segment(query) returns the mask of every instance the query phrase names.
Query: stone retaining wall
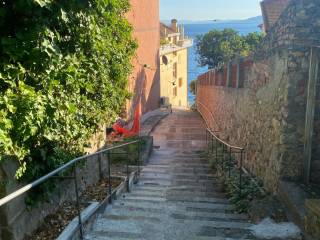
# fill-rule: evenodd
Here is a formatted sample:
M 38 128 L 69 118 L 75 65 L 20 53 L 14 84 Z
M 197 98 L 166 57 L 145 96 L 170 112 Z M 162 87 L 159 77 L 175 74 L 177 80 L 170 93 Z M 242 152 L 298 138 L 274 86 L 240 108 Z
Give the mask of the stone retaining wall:
M 317 0 L 292 0 L 291 3 L 275 25 L 270 31 L 256 53 L 252 57 L 228 64 L 222 72 L 213 70 L 203 75 L 199 76 L 197 84 L 197 98 L 198 106 L 205 105 L 209 110 L 203 111 L 206 118 L 211 118 L 209 111 L 213 114 L 215 120 L 211 127 L 220 131 L 220 136 L 234 145 L 238 145 L 246 149 L 246 165 L 249 170 L 263 179 L 267 188 L 272 191 L 277 191 L 279 179 L 286 179 L 296 181 L 302 179 L 303 169 L 304 139 L 308 81 L 309 75 L 310 55 L 311 47 L 320 45 L 320 6 Z M 228 75 L 228 79 L 221 82 L 221 76 Z M 316 180 L 314 173 L 312 180 Z

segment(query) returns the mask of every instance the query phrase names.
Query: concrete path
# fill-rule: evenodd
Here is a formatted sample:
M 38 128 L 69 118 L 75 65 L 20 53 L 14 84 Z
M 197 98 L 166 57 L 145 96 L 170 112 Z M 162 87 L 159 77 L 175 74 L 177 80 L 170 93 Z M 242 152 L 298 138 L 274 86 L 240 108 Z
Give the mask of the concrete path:
M 150 240 L 218 240 L 252 239 L 249 229 L 250 225 L 246 216 L 233 213 L 233 206 L 229 204 L 223 193 L 218 190 L 216 176 L 211 172 L 207 160 L 201 157 L 201 153 L 205 145 L 205 126 L 198 113 L 186 111 L 174 111 L 174 113 L 161 121 L 152 134 L 154 138 L 156 148 L 148 164 L 142 171 L 139 183 L 133 187 L 131 193 L 125 194 L 106 209 L 105 213 L 98 217 L 91 232 L 86 235 L 86 240 L 126 240 L 131 239 Z

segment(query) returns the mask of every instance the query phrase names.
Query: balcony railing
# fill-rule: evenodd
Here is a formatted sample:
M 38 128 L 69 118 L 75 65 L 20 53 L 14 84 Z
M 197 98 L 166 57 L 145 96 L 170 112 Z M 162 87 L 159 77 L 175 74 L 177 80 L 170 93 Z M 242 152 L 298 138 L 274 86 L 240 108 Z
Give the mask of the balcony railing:
M 193 39 L 187 38 L 183 39 L 185 40 L 181 40 L 176 43 L 178 44 L 170 44 L 164 45 L 160 47 L 160 55 L 164 55 L 172 52 L 181 50 L 187 48 L 192 47 L 193 45 Z

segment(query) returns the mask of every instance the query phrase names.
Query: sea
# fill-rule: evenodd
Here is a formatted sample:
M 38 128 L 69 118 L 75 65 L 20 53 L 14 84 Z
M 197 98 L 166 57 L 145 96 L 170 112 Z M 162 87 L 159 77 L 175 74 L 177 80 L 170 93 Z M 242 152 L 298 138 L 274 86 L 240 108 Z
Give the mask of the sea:
M 252 32 L 259 32 L 261 31 L 258 26 L 262 23 L 262 19 L 260 17 L 249 19 L 248 20 L 230 21 L 226 21 L 216 22 L 212 21 L 212 23 L 184 23 L 185 31 L 185 35 L 195 40 L 197 35 L 202 35 L 214 29 L 222 30 L 226 28 L 231 28 L 237 31 L 241 34 L 244 35 L 248 34 Z M 188 54 L 188 84 L 193 80 L 197 79 L 197 77 L 203 73 L 204 73 L 209 69 L 206 67 L 200 67 L 197 60 L 198 56 L 196 52 L 195 41 L 193 47 L 189 49 Z M 189 90 L 188 96 L 188 100 L 190 105 L 194 104 L 195 97 Z

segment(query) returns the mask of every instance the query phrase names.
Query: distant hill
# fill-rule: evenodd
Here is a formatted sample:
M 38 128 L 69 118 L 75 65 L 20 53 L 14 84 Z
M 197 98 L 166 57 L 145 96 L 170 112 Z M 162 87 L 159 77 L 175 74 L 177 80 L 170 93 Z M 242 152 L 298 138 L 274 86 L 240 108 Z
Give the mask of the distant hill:
M 257 25 L 257 26 L 263 22 L 263 20 L 262 16 L 256 16 L 258 17 L 247 18 L 249 19 L 235 20 L 218 20 L 220 19 L 212 20 L 199 20 L 201 21 L 193 20 L 179 20 L 179 23 L 186 24 L 206 24 L 223 23 L 237 23 L 235 22 L 244 23 L 256 23 Z M 171 21 L 169 20 L 162 20 L 162 22 L 166 24 L 170 24 Z
M 256 16 L 258 17 L 254 17 L 243 20 L 241 21 L 250 22 L 255 22 L 262 23 L 263 21 L 263 17 L 261 16 Z M 240 20 L 236 20 L 234 21 L 238 21 Z

